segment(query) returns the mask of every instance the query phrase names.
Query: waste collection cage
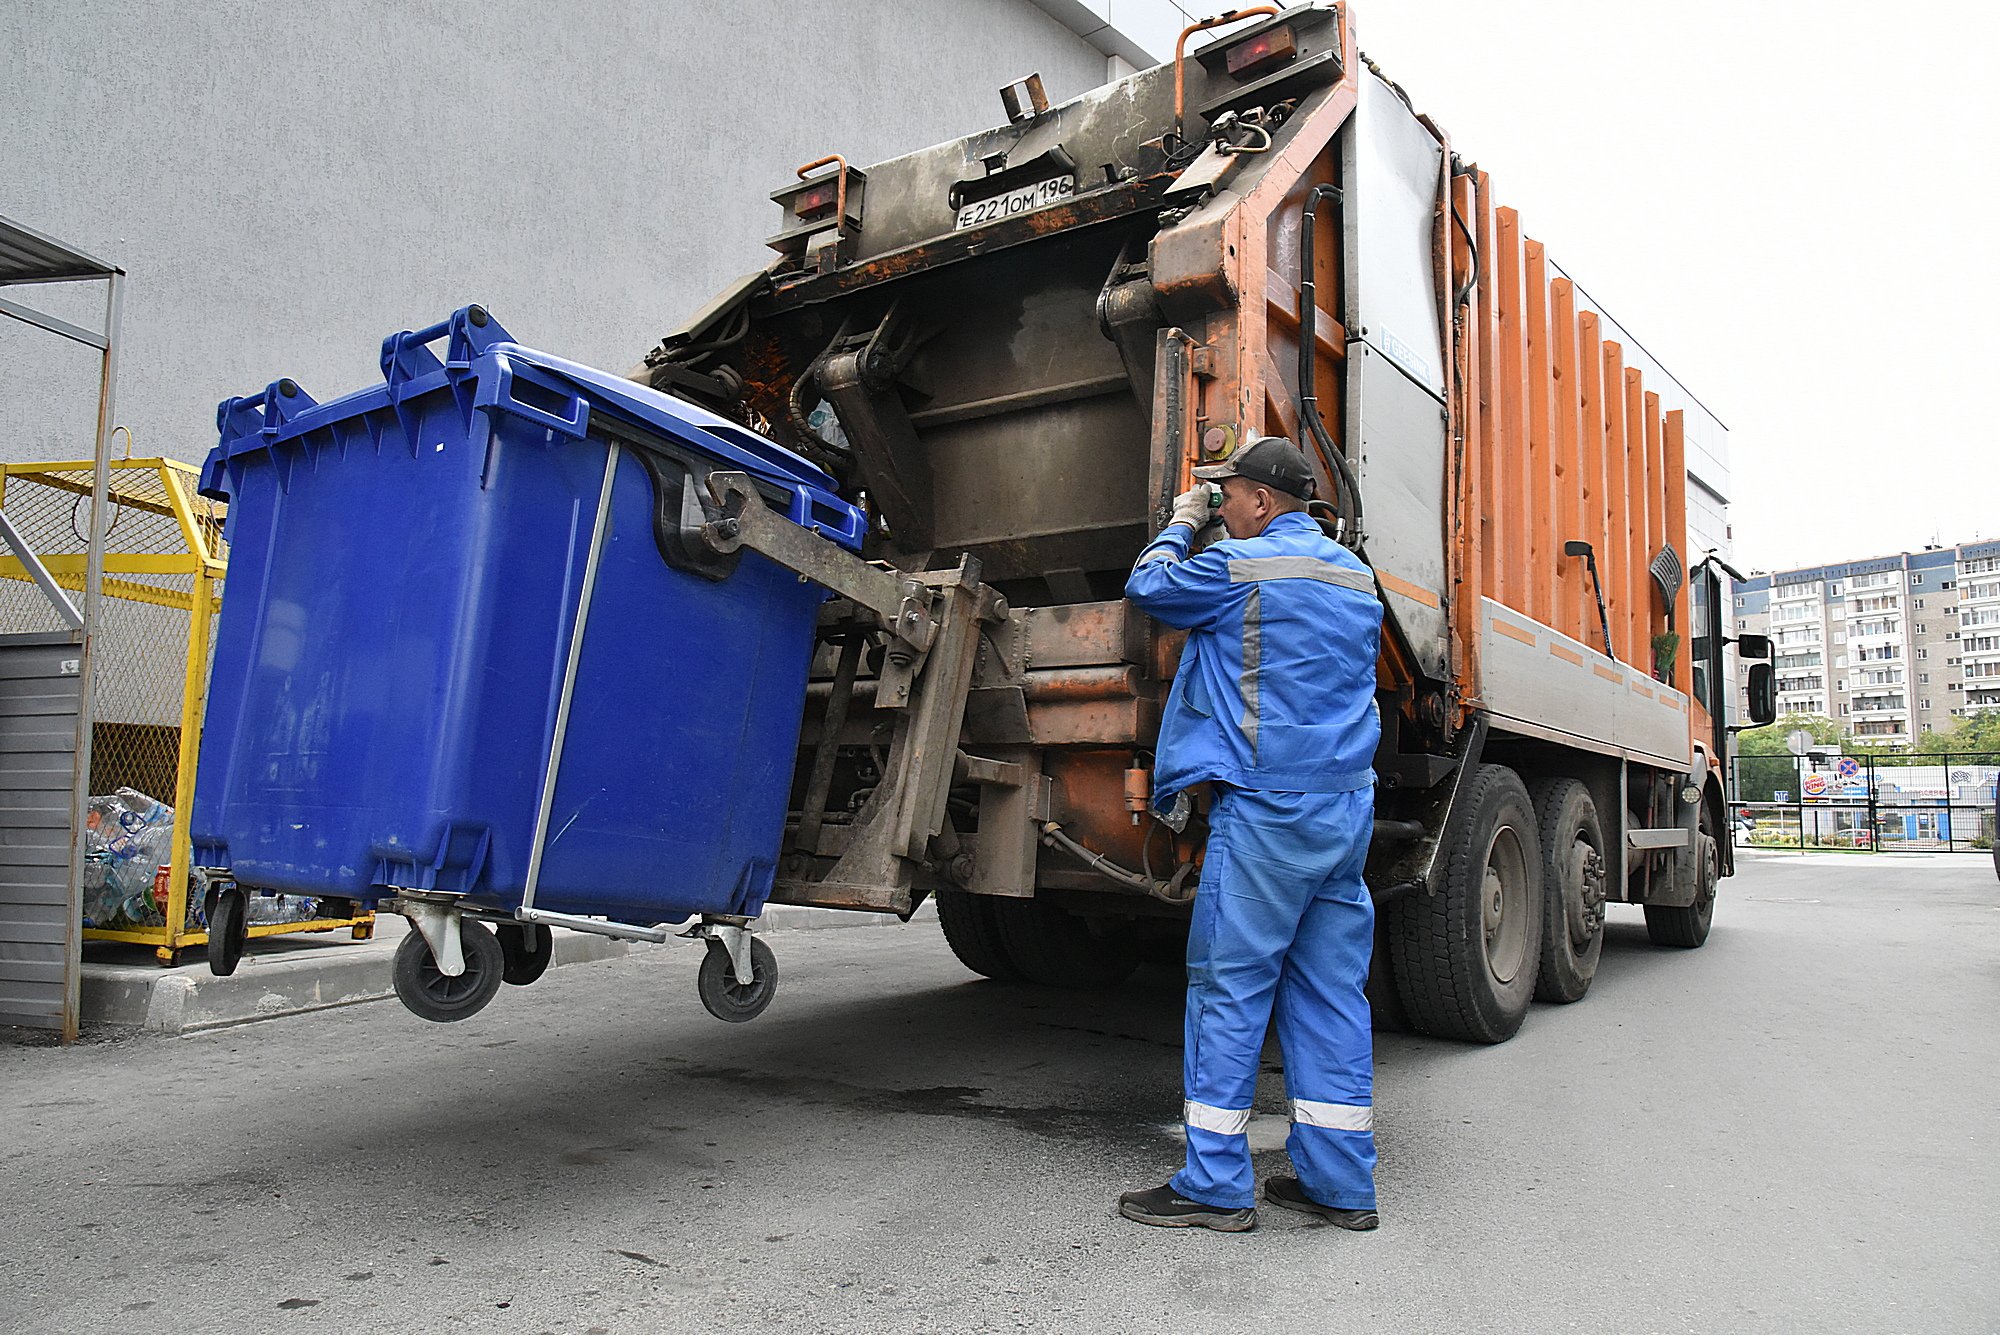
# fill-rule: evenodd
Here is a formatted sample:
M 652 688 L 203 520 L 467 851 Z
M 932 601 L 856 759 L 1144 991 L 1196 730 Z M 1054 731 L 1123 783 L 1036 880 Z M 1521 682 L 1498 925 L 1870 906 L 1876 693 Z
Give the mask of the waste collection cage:
M 192 889 L 187 824 L 205 707 L 212 638 L 226 567 L 222 505 L 196 493 L 197 469 L 174 459 L 126 459 L 110 462 L 104 574 L 92 655 L 90 802 L 84 841 L 83 937 L 153 946 L 163 964 L 177 963 L 179 950 L 207 943 L 204 905 Z M 85 461 L 0 465 L 0 507 L 58 585 L 81 593 L 86 579 L 94 464 Z M 56 616 L 19 557 L 0 558 L 0 635 L 58 630 Z M 300 902 L 268 904 L 250 934 L 351 929 L 358 938 L 371 934 L 372 915 Z

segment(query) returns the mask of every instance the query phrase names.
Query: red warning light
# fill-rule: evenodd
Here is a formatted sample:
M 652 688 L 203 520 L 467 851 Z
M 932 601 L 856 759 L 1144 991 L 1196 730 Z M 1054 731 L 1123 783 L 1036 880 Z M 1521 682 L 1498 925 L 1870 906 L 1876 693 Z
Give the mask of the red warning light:
M 1294 35 L 1289 26 L 1277 26 L 1229 48 L 1225 58 L 1227 71 L 1232 77 L 1242 78 L 1257 75 L 1295 58 L 1298 52 Z
M 794 213 L 802 220 L 808 220 L 829 212 L 835 207 L 838 196 L 838 181 L 836 177 L 794 196 Z

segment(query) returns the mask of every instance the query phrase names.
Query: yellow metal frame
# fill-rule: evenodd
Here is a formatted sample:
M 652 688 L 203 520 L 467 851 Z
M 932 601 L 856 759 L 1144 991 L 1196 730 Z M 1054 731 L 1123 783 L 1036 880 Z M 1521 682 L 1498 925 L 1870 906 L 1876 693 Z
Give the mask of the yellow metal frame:
M 207 931 L 186 928 L 191 852 L 188 831 L 205 703 L 212 620 L 221 603 L 217 585 L 226 575 L 226 564 L 209 541 L 209 527 L 197 515 L 192 501 L 200 470 L 180 460 L 157 457 L 112 461 L 109 496 L 113 503 L 175 518 L 187 551 L 173 554 L 105 552 L 103 594 L 107 597 L 150 604 L 188 612 L 188 635 L 175 792 L 172 804 L 177 815 L 164 926 L 127 929 L 83 928 L 83 938 L 153 946 L 162 964 L 175 965 L 182 949 L 207 943 Z M 4 506 L 7 483 L 15 479 L 89 496 L 90 489 L 63 475 L 94 469 L 94 461 L 0 465 L 0 506 Z M 349 929 L 357 941 L 372 937 L 374 913 L 362 912 L 352 916 L 249 926 L 249 937 Z M 80 554 L 42 554 L 42 561 L 58 585 L 82 591 L 87 557 Z M 118 575 L 191 575 L 193 583 L 189 593 L 117 578 Z M 169 498 L 166 506 L 119 483 L 136 475 L 144 475 Z M 19 558 L 0 556 L 0 577 L 26 582 L 31 578 Z

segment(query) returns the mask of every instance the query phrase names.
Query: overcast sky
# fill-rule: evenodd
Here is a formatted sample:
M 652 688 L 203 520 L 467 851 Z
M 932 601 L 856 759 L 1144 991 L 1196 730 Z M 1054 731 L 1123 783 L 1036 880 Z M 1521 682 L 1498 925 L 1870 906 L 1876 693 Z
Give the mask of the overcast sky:
M 1497 201 L 1519 207 L 1525 228 L 1730 428 L 1732 521 L 1739 566 L 1778 569 L 2000 536 L 2000 396 L 1994 392 L 2000 343 L 1993 260 L 2000 247 L 1991 151 L 2000 122 L 2000 9 L 1920 1 L 1896 8 L 1691 0 L 1676 5 L 1545 0 L 1517 6 L 1459 0 L 1355 0 L 1360 47 L 1453 137 L 1454 149 L 1491 172 Z

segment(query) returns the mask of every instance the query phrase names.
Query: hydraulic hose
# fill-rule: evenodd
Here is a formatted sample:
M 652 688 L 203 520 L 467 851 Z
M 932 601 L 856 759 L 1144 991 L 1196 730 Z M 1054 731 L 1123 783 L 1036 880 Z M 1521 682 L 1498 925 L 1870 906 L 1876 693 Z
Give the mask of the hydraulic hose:
M 1319 183 L 1308 193 L 1302 212 L 1298 374 L 1300 390 L 1299 414 L 1336 481 L 1345 545 L 1359 555 L 1364 544 L 1363 505 L 1360 487 L 1342 449 L 1333 441 L 1320 416 L 1316 386 L 1316 335 L 1317 313 L 1315 270 L 1317 208 L 1323 198 L 1344 206 L 1344 194 L 1338 186 Z
M 1193 863 L 1183 863 L 1169 881 L 1161 882 L 1122 866 L 1071 838 L 1057 821 L 1043 823 L 1041 831 L 1044 842 L 1064 849 L 1084 862 L 1093 869 L 1117 882 L 1142 891 L 1168 904 L 1185 905 L 1193 900 L 1193 891 L 1181 895 L 1180 888 L 1194 869 Z

